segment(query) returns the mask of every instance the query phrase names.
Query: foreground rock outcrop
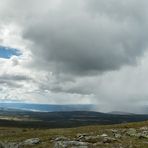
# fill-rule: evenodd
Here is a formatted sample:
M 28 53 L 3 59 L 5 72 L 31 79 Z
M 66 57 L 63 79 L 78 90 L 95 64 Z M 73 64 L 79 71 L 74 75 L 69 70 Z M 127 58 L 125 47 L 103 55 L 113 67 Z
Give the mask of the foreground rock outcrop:
M 144 139 L 145 140 L 143 143 L 147 144 L 147 148 L 148 146 L 148 128 L 144 127 L 143 128 L 137 129 L 133 128 L 125 129 L 112 129 L 108 130 L 109 134 L 105 133 L 100 134 L 96 135 L 95 136 L 92 132 L 91 134 L 87 133 L 81 133 L 77 134 L 74 138 L 62 137 L 57 137 L 52 141 L 54 144 L 53 148 L 99 148 L 97 147 L 104 148 L 110 147 L 119 148 L 130 148 L 135 147 L 131 144 L 133 143 L 125 143 L 123 146 L 122 141 L 124 139 L 136 138 L 140 140 L 140 139 Z
M 0 148 L 20 148 L 30 146 L 32 146 L 40 143 L 40 139 L 38 138 L 33 138 L 29 139 L 24 140 L 26 141 L 18 142 L 0 142 Z
M 89 148 L 148 148 L 148 128 L 146 127 L 143 127 L 139 128 L 118 128 L 110 129 L 112 128 L 106 129 L 99 129 L 93 132 L 87 133 L 77 133 L 67 136 L 60 135 L 56 136 L 56 135 L 50 139 L 48 137 L 45 141 L 38 138 L 32 138 L 21 141 L 13 142 L 4 141 L 0 141 L 0 148 L 27 148 L 31 147 L 34 148 L 38 147 L 43 148 Z

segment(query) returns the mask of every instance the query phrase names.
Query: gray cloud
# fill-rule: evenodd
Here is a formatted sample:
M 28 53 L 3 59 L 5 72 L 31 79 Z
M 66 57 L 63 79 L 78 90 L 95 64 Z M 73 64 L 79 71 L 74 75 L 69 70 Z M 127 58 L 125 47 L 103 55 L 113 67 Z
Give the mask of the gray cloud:
M 16 82 L 14 82 L 6 80 L 0 80 L 0 84 L 2 85 L 6 85 L 12 88 L 16 88 L 14 89 L 22 87 L 24 85 L 21 85 Z
M 13 75 L 3 74 L 5 75 L 1 75 L 0 78 L 0 84 L 3 86 L 8 86 L 8 87 L 16 89 L 17 88 L 23 88 L 24 87 L 23 84 L 20 83 L 24 82 L 28 82 L 33 81 L 30 77 L 23 75 Z
M 126 0 L 123 2 L 115 0 L 109 0 L 105 1 L 99 0 L 89 0 L 71 1 L 65 0 L 61 1 L 45 0 L 36 2 L 34 0 L 22 2 L 15 0 L 11 2 L 7 0 L 5 5 L 9 4 L 10 9 L 1 16 L 7 16 L 8 20 L 14 21 L 21 24 L 24 31 L 23 36 L 34 43 L 32 50 L 36 65 L 42 68 L 49 68 L 56 73 L 62 73 L 79 74 L 83 75 L 88 74 L 93 74 L 97 72 L 101 72 L 120 69 L 123 65 L 136 64 L 138 58 L 143 54 L 147 47 L 147 39 L 148 35 L 147 28 L 148 23 L 147 6 L 148 2 L 144 0 L 140 1 Z M 39 10 L 42 4 L 43 9 Z
M 20 81 L 31 80 L 31 78 L 27 76 L 23 75 L 11 75 L 5 74 L 0 76 L 0 80 L 5 80 L 10 81 L 8 80 L 15 81 Z
M 115 0 L 112 0 L 111 4 L 108 5 L 109 1 L 104 2 L 99 0 L 100 1 L 93 1 L 69 2 L 65 0 L 58 8 L 58 10 L 50 10 L 39 17 L 36 13 L 25 28 L 24 37 L 32 41 L 36 45 L 32 50 L 34 56 L 39 60 L 46 63 L 45 67 L 50 67 L 57 72 L 62 73 L 90 74 L 96 72 L 101 72 L 119 69 L 124 65 L 132 64 L 136 64 L 137 58 L 143 54 L 147 47 L 147 22 L 148 16 L 144 14 L 147 10 L 145 0 L 141 3 L 130 0 L 123 3 Z M 74 5 L 72 8 L 72 3 Z

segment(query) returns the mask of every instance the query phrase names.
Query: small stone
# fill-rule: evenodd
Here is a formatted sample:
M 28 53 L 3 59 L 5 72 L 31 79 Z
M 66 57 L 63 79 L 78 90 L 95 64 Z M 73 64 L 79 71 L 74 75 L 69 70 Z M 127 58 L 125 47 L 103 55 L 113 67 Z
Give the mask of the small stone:
M 105 134 L 99 135 L 102 137 L 108 137 L 108 135 L 104 133 Z
M 115 133 L 114 136 L 115 138 L 119 138 L 120 139 L 122 137 L 121 134 Z
M 57 138 L 53 140 L 55 141 L 62 141 L 69 140 L 69 138 L 62 136 L 61 137 L 57 137 Z
M 105 137 L 103 140 L 103 143 L 110 143 L 116 141 L 116 139 L 114 138 L 109 137 Z
M 112 133 L 117 133 L 119 131 L 116 129 L 111 129 Z
M 146 130 L 144 131 L 148 130 L 148 127 L 146 126 L 142 127 L 141 126 L 140 130 Z

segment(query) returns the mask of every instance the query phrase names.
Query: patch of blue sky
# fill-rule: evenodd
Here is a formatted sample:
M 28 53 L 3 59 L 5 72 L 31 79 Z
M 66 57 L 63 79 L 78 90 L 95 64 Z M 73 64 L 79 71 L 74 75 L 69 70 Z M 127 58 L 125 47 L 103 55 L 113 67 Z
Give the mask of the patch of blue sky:
M 21 54 L 19 50 L 14 48 L 2 46 L 0 46 L 0 58 L 3 58 L 8 59 L 12 57 L 13 56 L 20 56 Z

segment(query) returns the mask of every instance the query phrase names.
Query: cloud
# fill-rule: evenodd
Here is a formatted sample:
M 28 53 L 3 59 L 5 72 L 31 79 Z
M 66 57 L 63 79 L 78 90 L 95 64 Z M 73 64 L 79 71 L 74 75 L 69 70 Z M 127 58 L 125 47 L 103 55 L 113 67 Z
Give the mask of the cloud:
M 102 105 L 103 110 L 123 107 L 125 109 L 129 108 L 133 99 L 136 104 L 145 104 L 147 95 L 146 89 L 147 69 L 146 62 L 148 58 L 146 54 L 148 47 L 147 41 L 148 37 L 148 33 L 147 29 L 148 23 L 147 0 L 138 1 L 132 0 L 126 0 L 122 1 L 116 0 L 81 0 L 77 1 L 73 0 L 28 0 L 24 1 L 14 0 L 4 0 L 0 6 L 0 45 L 19 49 L 22 54 L 18 57 L 14 56 L 9 59 L 0 59 L 0 64 L 1 68 L 0 75 L 0 83 L 7 83 L 2 90 L 9 90 L 9 92 L 3 91 L 3 96 L 15 97 L 19 98 L 20 93 L 22 99 L 29 98 L 33 101 L 39 102 L 43 102 L 68 103 L 73 103 L 77 102 L 82 103 L 96 103 Z M 18 87 L 18 92 L 13 91 Z M 118 102 L 119 106 L 115 106 L 116 102 Z M 139 84 L 142 87 L 139 89 Z
M 23 29 L 23 37 L 32 42 L 35 45 L 30 49 L 37 63 L 42 63 L 41 67 L 49 68 L 57 73 L 66 73 L 82 75 L 92 74 L 97 72 L 101 72 L 119 69 L 125 65 L 136 64 L 138 58 L 143 54 L 147 47 L 147 17 L 146 13 L 147 11 L 146 4 L 148 3 L 143 0 L 140 2 L 129 0 L 122 2 L 115 0 L 109 0 L 104 2 L 100 0 L 98 1 L 82 0 L 78 2 L 72 0 L 70 3 L 66 0 L 62 1 L 58 0 L 54 2 L 53 0 L 47 1 L 47 0 L 37 2 L 33 0 L 21 3 L 17 0 L 11 2 L 8 1 L 11 7 L 9 11 L 5 14 L 11 21 L 10 16 L 17 23 L 22 25 Z M 44 9 L 40 10 L 41 2 Z
M 41 60 L 40 62 L 46 63 L 46 65 L 41 65 L 45 67 L 51 67 L 53 71 L 56 71 L 56 73 L 63 73 L 80 74 L 85 75 L 97 72 L 101 72 L 119 69 L 123 66 L 131 64 L 136 64 L 138 58 L 143 54 L 147 47 L 147 28 L 147 15 L 143 15 L 147 9 L 144 1 L 140 6 L 138 2 L 128 1 L 125 2 L 125 8 L 123 2 L 112 1 L 110 6 L 106 0 L 106 2 L 100 1 L 93 1 L 69 2 L 65 0 L 61 4 L 57 9 L 53 10 L 52 11 L 49 7 L 47 12 L 42 14 L 39 16 L 35 13 L 25 29 L 24 36 L 27 39 L 31 40 L 35 45 L 32 49 L 33 54 L 37 60 Z M 133 12 L 132 7 L 139 8 L 137 12 Z M 102 6 L 108 7 L 105 9 L 99 8 Z M 92 9 L 97 9 L 96 11 L 92 11 Z M 120 7 L 123 9 L 120 12 Z M 46 20 L 46 23 L 43 21 Z M 98 5 L 98 9 L 96 8 Z

